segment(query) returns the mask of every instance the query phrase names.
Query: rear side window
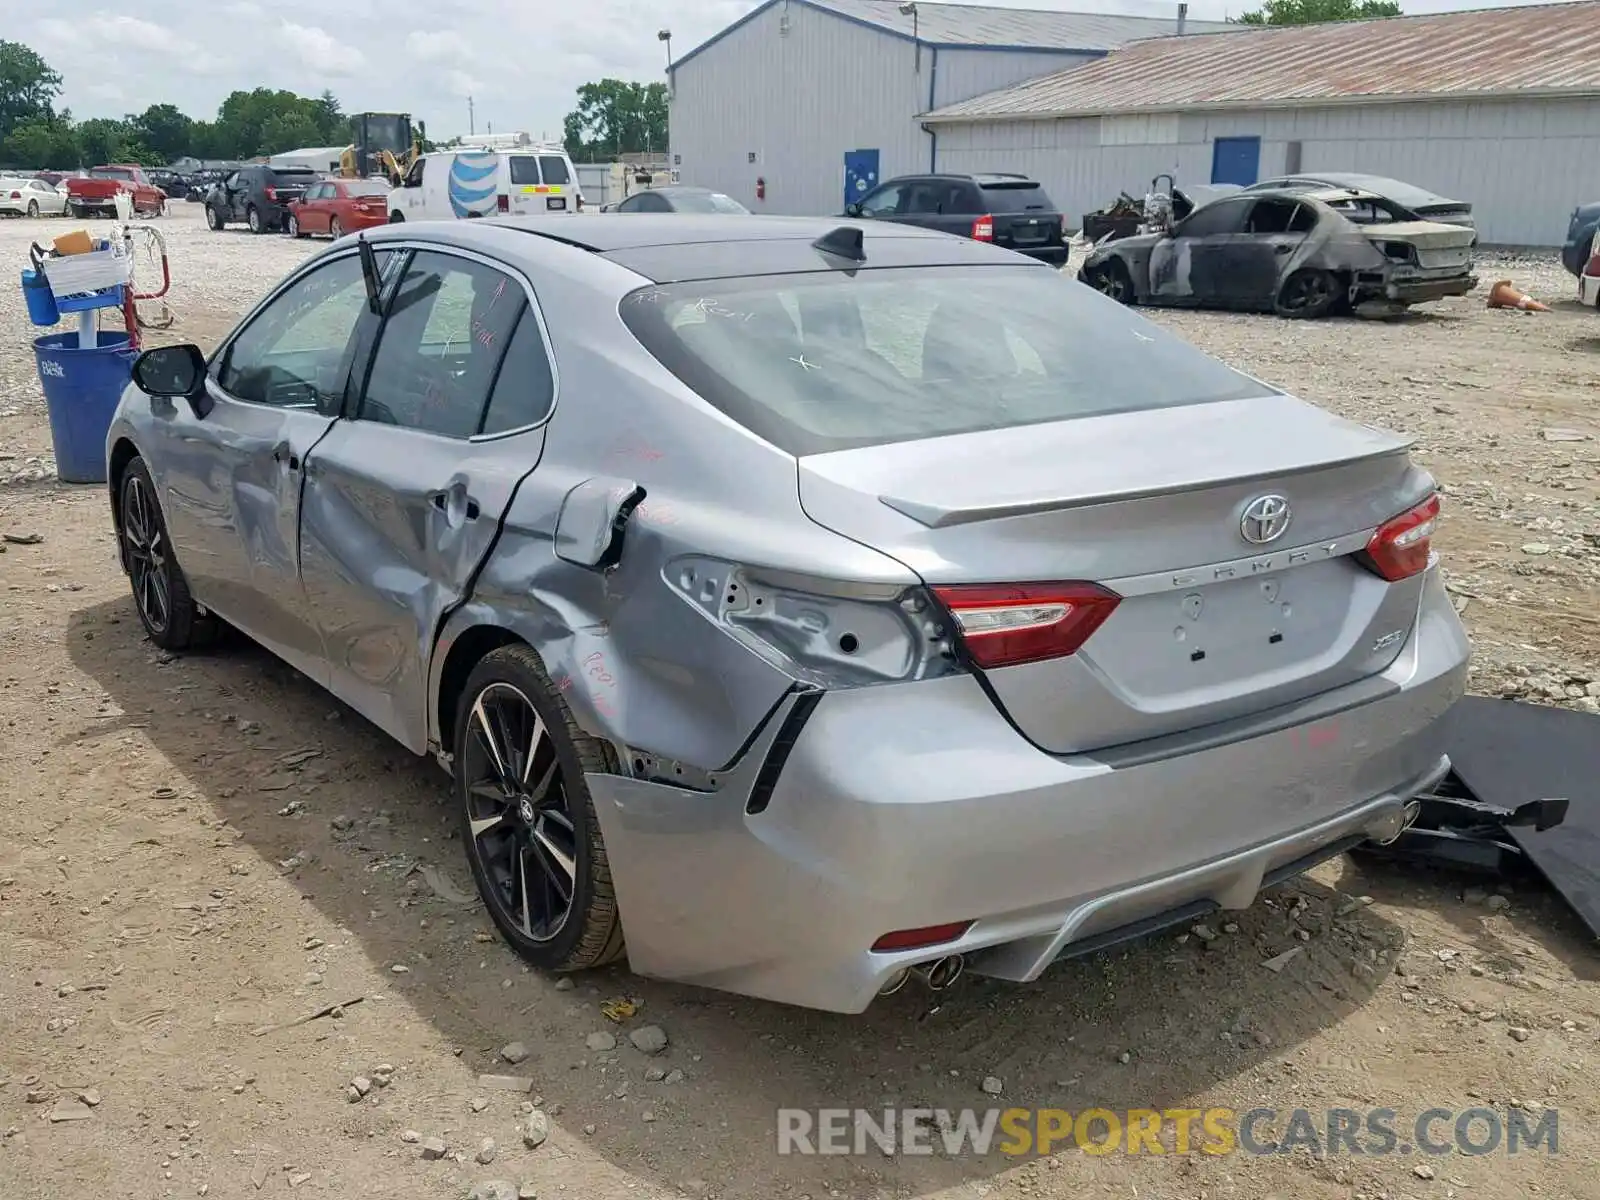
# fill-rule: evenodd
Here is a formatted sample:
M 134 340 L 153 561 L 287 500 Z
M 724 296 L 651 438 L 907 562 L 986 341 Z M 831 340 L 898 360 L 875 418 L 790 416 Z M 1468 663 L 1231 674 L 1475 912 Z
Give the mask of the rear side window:
M 531 308 L 524 307 L 509 343 L 494 386 L 482 428 L 483 434 L 499 434 L 533 425 L 547 417 L 554 403 L 554 380 L 549 357 L 537 320 Z
M 539 160 L 532 156 L 522 156 L 509 157 L 509 172 L 511 184 L 515 186 L 535 186 L 541 183 Z
M 987 211 L 994 213 L 1016 213 L 1034 211 L 1055 211 L 1054 203 L 1039 183 L 1021 184 L 987 184 L 981 186 L 981 194 Z
M 562 157 L 555 155 L 548 155 L 539 157 L 539 161 L 544 183 L 552 185 L 564 185 L 570 182 L 570 174 L 565 161 Z
M 819 273 L 651 286 L 632 293 L 622 301 L 621 318 L 646 349 L 687 386 L 754 433 L 789 453 L 800 455 L 1144 409 L 1155 409 L 1258 396 L 1271 390 L 1225 366 L 1161 328 L 1046 266 L 908 268 Z
M 522 286 L 493 268 L 475 261 L 430 251 L 418 251 L 409 264 L 391 302 L 357 416 L 361 419 L 457 438 L 471 437 L 480 430 L 492 386 L 526 300 Z

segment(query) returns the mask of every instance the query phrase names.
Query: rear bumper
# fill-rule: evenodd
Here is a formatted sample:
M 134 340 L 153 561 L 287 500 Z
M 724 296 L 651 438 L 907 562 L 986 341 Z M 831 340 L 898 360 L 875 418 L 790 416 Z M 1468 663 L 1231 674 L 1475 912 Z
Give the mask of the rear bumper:
M 69 206 L 74 206 L 81 211 L 90 212 L 115 212 L 115 200 L 111 197 L 86 197 L 69 195 L 67 202 Z
M 1464 691 L 1468 643 L 1435 568 L 1423 590 L 1417 623 L 1403 653 L 1383 675 L 1260 718 L 1251 734 L 1199 743 L 1187 752 L 1119 765 L 1108 756 L 1050 757 L 1020 737 L 970 676 L 825 694 L 796 736 L 765 810 L 747 814 L 743 801 L 781 731 L 775 719 L 720 791 L 709 795 L 607 774 L 589 777 L 610 860 L 632 965 L 637 972 L 819 1009 L 860 1013 L 902 967 L 961 952 L 974 972 L 1020 981 L 1036 979 L 1053 961 L 1210 910 L 1247 907 L 1262 888 L 1364 838 L 1396 832 L 1405 802 L 1447 770 L 1439 719 Z M 886 932 L 973 921 L 960 940 L 919 950 L 879 955 L 869 947 Z
M 1389 282 L 1383 289 L 1384 298 L 1401 303 L 1421 303 L 1470 293 L 1478 284 L 1477 275 L 1466 274 L 1437 279 L 1403 280 Z

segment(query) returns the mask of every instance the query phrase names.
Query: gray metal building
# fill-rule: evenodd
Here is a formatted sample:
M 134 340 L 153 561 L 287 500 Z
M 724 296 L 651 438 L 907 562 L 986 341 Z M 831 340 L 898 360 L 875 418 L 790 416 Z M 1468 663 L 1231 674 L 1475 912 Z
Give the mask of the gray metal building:
M 940 166 L 946 170 L 1026 172 L 1040 179 L 1065 211 L 1079 215 L 1113 201 L 1121 190 L 1142 196 L 1157 173 L 1172 172 L 1182 182 L 1252 182 L 1291 172 L 1340 171 L 1391 176 L 1472 204 L 1482 243 L 1541 247 L 1561 243 L 1574 204 L 1600 199 L 1600 0 L 1304 27 L 1246 29 L 1223 36 L 1170 37 L 1139 42 L 1094 63 L 937 108 L 920 119 L 937 132 Z
M 1094 62 L 1134 39 L 1231 28 L 1214 22 L 1182 21 L 1176 2 L 1172 20 L 888 0 L 764 0 L 751 13 L 674 62 L 670 71 L 670 145 L 682 182 L 723 190 L 759 213 L 814 215 L 840 212 L 847 198 L 882 178 L 943 165 L 936 135 L 921 128 L 918 114 L 1046 73 Z M 764 199 L 757 199 L 757 180 L 764 181 Z

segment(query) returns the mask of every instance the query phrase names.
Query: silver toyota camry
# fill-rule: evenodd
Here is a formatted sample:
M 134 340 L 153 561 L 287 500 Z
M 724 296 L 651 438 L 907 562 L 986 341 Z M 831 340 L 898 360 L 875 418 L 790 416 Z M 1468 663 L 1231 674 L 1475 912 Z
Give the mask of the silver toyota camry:
M 180 652 L 228 623 L 320 683 L 415 754 L 435 756 L 451 775 L 466 854 L 487 908 L 510 945 L 538 967 L 569 972 L 627 957 L 636 972 L 827 1010 L 856 1013 L 913 977 L 942 988 L 963 971 L 1029 982 L 1057 961 L 1217 909 L 1247 907 L 1262 889 L 1367 839 L 1390 840 L 1415 816 L 1413 797 L 1447 772 L 1439 719 L 1463 690 L 1469 648 L 1430 548 L 1440 499 L 1400 437 L 1344 420 L 1233 370 L 1056 270 L 994 247 L 901 225 L 744 216 L 638 216 L 402 224 L 343 239 L 290 274 L 206 357 L 193 345 L 150 350 L 138 362 L 106 443 L 115 527 L 143 627 L 158 646 Z

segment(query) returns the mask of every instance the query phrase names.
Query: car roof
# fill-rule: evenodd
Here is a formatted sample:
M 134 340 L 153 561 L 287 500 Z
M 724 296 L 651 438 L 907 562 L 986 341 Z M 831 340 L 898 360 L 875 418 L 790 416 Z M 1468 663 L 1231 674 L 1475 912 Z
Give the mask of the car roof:
M 381 226 L 365 235 L 375 242 L 416 238 L 477 249 L 517 262 L 520 238 L 537 236 L 597 255 L 656 283 L 736 278 L 774 274 L 814 272 L 851 265 L 824 255 L 813 243 L 841 227 L 861 231 L 865 258 L 862 268 L 978 265 L 1053 268 L 999 247 L 901 223 L 824 218 L 768 216 L 734 213 L 637 213 L 624 218 L 600 215 L 532 216 L 498 216 L 467 222 L 420 222 Z
M 1452 199 L 1413 184 L 1389 177 L 1357 172 L 1303 172 L 1282 178 L 1324 183 L 1340 187 L 1353 187 L 1370 192 L 1408 206 L 1441 202 L 1459 203 Z

